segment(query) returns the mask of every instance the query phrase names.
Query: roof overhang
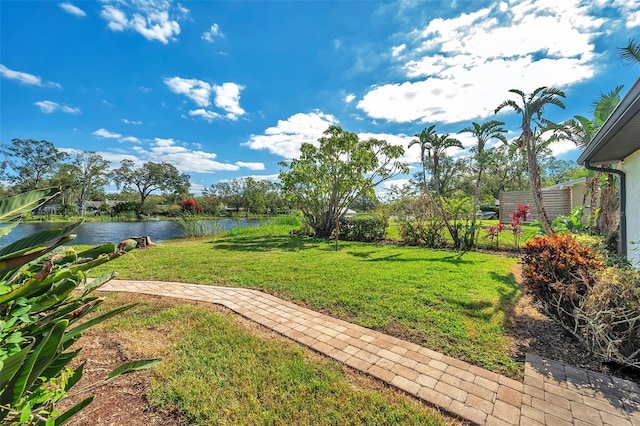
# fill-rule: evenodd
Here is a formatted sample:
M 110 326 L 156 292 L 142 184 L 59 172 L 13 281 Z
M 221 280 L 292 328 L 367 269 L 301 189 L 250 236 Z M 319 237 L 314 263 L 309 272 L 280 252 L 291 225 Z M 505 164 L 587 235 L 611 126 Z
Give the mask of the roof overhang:
M 578 164 L 584 164 L 588 161 L 591 165 L 616 163 L 622 160 L 634 152 L 640 150 L 640 80 L 639 78 L 620 103 L 608 118 L 577 160 Z

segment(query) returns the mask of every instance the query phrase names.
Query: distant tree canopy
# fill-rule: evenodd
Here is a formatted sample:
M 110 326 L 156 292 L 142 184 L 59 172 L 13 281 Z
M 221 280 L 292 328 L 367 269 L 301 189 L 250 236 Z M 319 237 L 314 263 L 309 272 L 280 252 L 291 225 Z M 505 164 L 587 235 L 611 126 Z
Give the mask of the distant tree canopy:
M 0 163 L 0 178 L 5 179 L 16 187 L 15 189 L 19 192 L 42 188 L 47 185 L 49 179 L 55 171 L 57 165 L 66 159 L 67 154 L 58 150 L 51 142 L 45 140 L 39 141 L 31 139 L 21 139 L 13 138 L 10 145 L 4 144 L 0 145 L 0 152 L 4 158 Z
M 140 197 L 140 211 L 144 213 L 144 204 L 149 195 L 155 191 L 160 191 L 180 195 L 188 195 L 190 184 L 188 175 L 180 173 L 176 167 L 168 163 L 157 163 L 149 162 L 145 163 L 139 168 L 135 168 L 135 163 L 131 160 L 126 159 L 121 161 L 121 166 L 112 172 L 113 180 L 117 187 L 125 190 L 134 189 L 137 191 Z
M 205 188 L 203 194 L 205 198 L 214 198 L 218 200 L 228 208 L 236 212 L 244 211 L 246 213 L 258 214 L 275 213 L 284 209 L 287 205 L 282 198 L 281 189 L 279 183 L 247 177 L 213 184 L 210 188 Z
M 343 215 L 349 205 L 361 194 L 370 192 L 376 185 L 401 173 L 408 173 L 408 164 L 398 160 L 404 153 L 404 147 L 389 144 L 385 140 L 369 139 L 362 142 L 355 133 L 345 131 L 338 126 L 332 125 L 324 132 L 324 136 L 320 138 L 318 147 L 308 143 L 302 144 L 300 157 L 289 162 L 280 163 L 282 168 L 279 175 L 283 185 L 283 192 L 303 213 L 309 225 L 318 237 L 327 237 L 331 235 L 339 218 Z

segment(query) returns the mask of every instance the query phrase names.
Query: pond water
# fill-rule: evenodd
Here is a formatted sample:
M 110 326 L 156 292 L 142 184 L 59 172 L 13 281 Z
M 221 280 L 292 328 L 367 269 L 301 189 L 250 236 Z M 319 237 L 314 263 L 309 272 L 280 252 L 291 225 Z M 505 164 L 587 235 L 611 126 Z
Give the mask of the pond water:
M 72 244 L 98 245 L 109 242 L 117 243 L 134 236 L 149 236 L 154 243 L 181 237 L 185 234 L 182 227 L 177 221 L 141 221 L 137 222 L 85 222 L 75 230 L 77 237 Z M 21 223 L 8 234 L 0 238 L 0 247 L 37 232 L 66 225 L 68 223 L 56 223 L 46 222 L 44 223 Z M 251 219 L 233 219 L 225 218 L 211 222 L 215 223 L 215 229 L 222 230 L 227 230 L 239 227 L 248 227 L 260 225 L 260 221 Z

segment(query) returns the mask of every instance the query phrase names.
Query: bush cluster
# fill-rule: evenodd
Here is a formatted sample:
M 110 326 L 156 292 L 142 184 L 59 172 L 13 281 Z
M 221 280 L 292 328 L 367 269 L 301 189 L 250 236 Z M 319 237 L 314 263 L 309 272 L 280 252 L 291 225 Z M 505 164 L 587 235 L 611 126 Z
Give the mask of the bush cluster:
M 604 267 L 602 261 L 597 252 L 576 242 L 575 238 L 570 235 L 553 234 L 549 236 L 538 237 L 526 243 L 523 248 L 523 283 L 528 290 L 550 310 L 552 315 L 565 324 L 574 326 L 574 311 L 595 281 L 595 273 Z
M 386 219 L 379 217 L 365 216 L 363 217 L 352 217 L 340 219 L 339 238 L 343 240 L 367 242 L 371 242 L 380 241 L 384 239 L 388 222 Z
M 526 243 L 523 248 L 523 283 L 528 292 L 532 293 L 541 304 L 544 311 L 557 321 L 586 345 L 591 352 L 605 361 L 613 361 L 622 365 L 640 368 L 640 273 L 629 268 L 613 267 L 605 268 L 604 258 L 594 249 L 581 245 L 574 236 L 554 234 L 549 236 L 539 237 Z
M 202 213 L 202 209 L 198 204 L 193 198 L 186 198 L 188 199 L 184 199 L 181 203 L 181 211 L 184 212 L 195 214 L 200 214 Z

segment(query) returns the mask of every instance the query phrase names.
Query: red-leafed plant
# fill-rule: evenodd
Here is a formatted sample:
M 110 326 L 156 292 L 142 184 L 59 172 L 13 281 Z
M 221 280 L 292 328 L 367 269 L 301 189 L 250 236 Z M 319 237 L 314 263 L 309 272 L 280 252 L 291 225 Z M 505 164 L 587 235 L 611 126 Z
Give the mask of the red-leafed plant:
M 518 202 L 517 209 L 511 213 L 510 229 L 514 237 L 514 243 L 517 249 L 520 247 L 520 243 L 519 238 L 522 233 L 522 229 L 521 225 L 525 222 L 529 214 L 530 206 L 519 203 Z
M 202 213 L 202 209 L 201 208 L 196 201 L 192 198 L 188 198 L 188 199 L 183 200 L 181 204 L 181 211 L 191 213 Z
M 566 326 L 575 327 L 574 311 L 579 305 L 582 299 L 593 285 L 597 274 L 604 267 L 603 260 L 599 254 L 591 249 L 578 244 L 573 236 L 567 235 L 553 234 L 546 236 L 538 237 L 526 243 L 522 249 L 523 257 L 522 261 L 523 265 L 522 275 L 524 287 L 541 302 L 545 311 L 557 319 Z
M 499 247 L 499 234 L 503 232 L 505 228 L 505 225 L 501 223 L 497 223 L 499 224 L 489 226 L 487 229 L 487 237 L 491 239 L 492 243 L 495 240 L 497 250 Z

